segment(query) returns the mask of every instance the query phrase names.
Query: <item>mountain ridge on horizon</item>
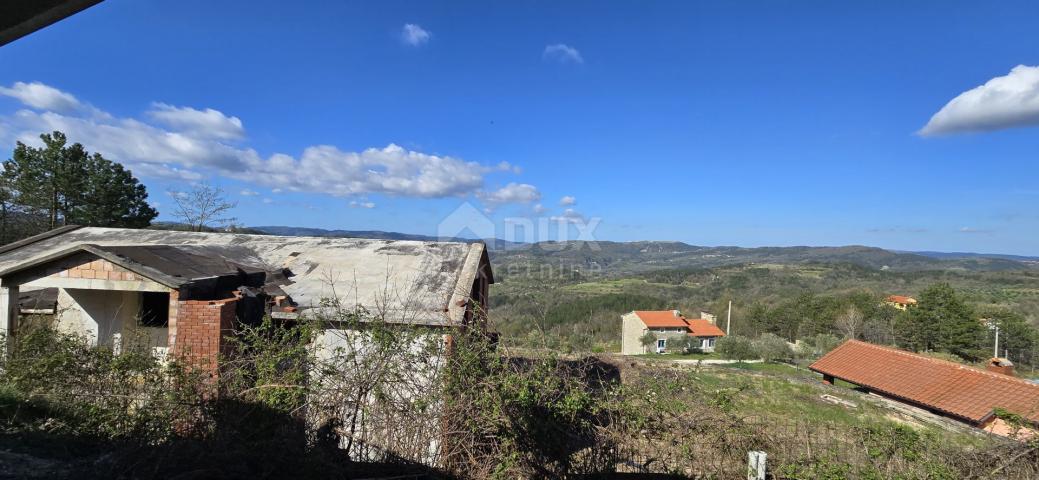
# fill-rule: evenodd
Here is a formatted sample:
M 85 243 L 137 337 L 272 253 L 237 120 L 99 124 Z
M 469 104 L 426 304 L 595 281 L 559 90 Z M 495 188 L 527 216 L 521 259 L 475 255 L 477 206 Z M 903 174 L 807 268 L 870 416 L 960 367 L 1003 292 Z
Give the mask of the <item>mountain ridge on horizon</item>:
M 622 241 L 598 241 L 600 255 L 548 251 L 531 253 L 529 245 L 569 243 L 578 241 L 515 242 L 496 238 L 482 239 L 451 237 L 452 241 L 484 241 L 499 260 L 517 260 L 521 258 L 544 260 L 577 260 L 597 262 L 595 256 L 611 261 L 630 261 L 637 257 L 652 257 L 662 263 L 669 263 L 676 267 L 713 266 L 735 263 L 802 263 L 815 261 L 846 262 L 868 267 L 917 270 L 926 269 L 1009 270 L 1039 268 L 1039 257 L 1004 254 L 990 254 L 967 252 L 911 251 L 887 249 L 863 245 L 825 246 L 742 247 L 736 246 L 698 246 L 679 241 L 657 240 Z M 274 235 L 365 238 L 396 240 L 432 241 L 443 240 L 436 236 L 374 230 L 350 230 L 279 226 L 257 226 L 250 229 Z

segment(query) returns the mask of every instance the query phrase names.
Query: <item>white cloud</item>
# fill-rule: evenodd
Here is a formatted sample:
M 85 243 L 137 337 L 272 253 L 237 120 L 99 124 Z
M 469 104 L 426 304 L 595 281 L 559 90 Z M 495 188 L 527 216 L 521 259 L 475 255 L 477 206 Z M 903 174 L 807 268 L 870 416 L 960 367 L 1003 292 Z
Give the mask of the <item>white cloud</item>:
M 375 208 L 376 204 L 372 202 L 366 202 L 350 201 L 348 205 L 352 208 L 361 208 L 370 209 Z
M 247 188 L 243 189 L 238 193 L 242 196 L 255 196 L 259 195 L 259 192 L 258 192 Z
M 539 214 L 544 213 L 547 209 L 540 203 L 533 206 L 533 211 L 535 214 Z
M 401 38 L 404 43 L 413 46 L 419 46 L 428 42 L 433 34 L 416 24 L 409 23 L 404 25 L 401 31 Z
M 985 234 L 992 233 L 992 230 L 985 229 L 981 229 L 970 227 L 965 226 L 957 230 L 961 233 L 976 234 Z
M 572 206 L 576 204 L 576 198 L 573 196 L 565 196 L 560 199 L 559 205 L 564 206 Z
M 535 186 L 529 184 L 509 183 L 504 187 L 492 192 L 482 192 L 477 195 L 480 199 L 489 204 L 496 205 L 511 203 L 530 203 L 540 200 L 541 194 Z
M 78 109 L 83 105 L 73 95 L 39 82 L 16 82 L 10 87 L 0 87 L 0 95 L 10 96 L 31 107 L 39 109 L 57 111 L 70 111 Z
M 83 143 L 88 150 L 102 153 L 108 158 L 122 163 L 139 176 L 180 181 L 195 181 L 217 175 L 268 188 L 274 193 L 290 191 L 346 196 L 360 196 L 371 194 L 424 198 L 462 197 L 479 194 L 500 203 L 515 201 L 536 201 L 541 196 L 532 185 L 510 184 L 501 190 L 484 195 L 485 175 L 495 172 L 517 172 L 519 168 L 506 162 L 495 165 L 485 165 L 449 156 L 431 154 L 407 149 L 394 144 L 357 151 L 346 151 L 330 144 L 306 147 L 298 157 L 280 153 L 264 157 L 247 146 L 228 143 L 246 136 L 240 120 L 212 109 L 196 109 L 156 103 L 146 113 L 147 120 L 113 116 L 92 107 L 66 113 L 24 109 L 11 113 L 0 112 L 0 145 L 13 145 L 16 140 L 39 146 L 39 133 L 57 130 L 65 132 L 71 140 Z M 43 85 L 72 99 L 71 94 Z
M 1018 65 L 1012 69 L 1008 75 L 993 78 L 982 85 L 962 93 L 953 99 L 940 109 L 918 133 L 923 136 L 967 132 L 979 132 L 1033 125 L 1039 125 L 1039 66 Z
M 507 172 L 511 172 L 517 174 L 522 174 L 522 168 L 518 166 L 513 165 L 509 162 L 503 161 L 497 165 L 497 169 L 501 171 Z
M 275 201 L 270 198 L 266 198 L 266 197 L 262 199 L 262 202 L 265 204 L 270 204 L 275 203 L 273 202 Z
M 147 113 L 150 117 L 160 123 L 170 127 L 177 131 L 190 134 L 199 137 L 209 137 L 225 140 L 236 140 L 244 137 L 244 129 L 240 119 L 233 116 L 228 116 L 217 110 L 209 108 L 203 110 L 199 110 L 189 107 L 178 107 L 159 102 L 155 102 Z
M 327 145 L 307 147 L 299 159 L 283 154 L 275 154 L 264 160 L 252 152 L 242 157 L 246 167 L 242 172 L 228 172 L 229 176 L 295 191 L 318 192 L 341 196 L 377 193 L 408 197 L 437 198 L 468 195 L 480 189 L 484 181 L 483 174 L 489 172 L 489 168 L 476 163 L 445 156 L 432 155 L 405 149 L 393 143 L 383 148 L 370 148 L 360 152 L 349 152 Z
M 567 208 L 561 216 L 555 216 L 551 217 L 551 220 L 556 221 L 562 221 L 572 223 L 582 223 L 586 221 L 585 216 L 571 208 Z
M 575 63 L 580 64 L 584 63 L 583 57 L 577 49 L 562 43 L 545 46 L 543 53 L 543 59 L 555 61 L 562 63 Z

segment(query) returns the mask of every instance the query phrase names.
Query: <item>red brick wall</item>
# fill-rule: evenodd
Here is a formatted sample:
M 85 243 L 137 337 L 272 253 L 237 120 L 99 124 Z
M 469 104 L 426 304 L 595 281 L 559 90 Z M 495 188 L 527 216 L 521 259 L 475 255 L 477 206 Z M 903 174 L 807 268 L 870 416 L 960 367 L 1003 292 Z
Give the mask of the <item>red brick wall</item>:
M 50 264 L 46 269 L 46 274 L 53 277 L 135 281 L 144 279 L 143 277 L 122 268 L 106 260 L 97 258 L 92 255 L 80 254 Z
M 231 335 L 236 317 L 236 299 L 212 300 L 195 300 L 179 301 L 176 296 L 171 295 L 171 315 L 175 314 L 176 321 L 171 323 L 170 335 L 172 340 L 173 354 L 193 366 L 216 374 L 217 362 L 221 353 L 228 353 L 228 345 L 224 337 Z

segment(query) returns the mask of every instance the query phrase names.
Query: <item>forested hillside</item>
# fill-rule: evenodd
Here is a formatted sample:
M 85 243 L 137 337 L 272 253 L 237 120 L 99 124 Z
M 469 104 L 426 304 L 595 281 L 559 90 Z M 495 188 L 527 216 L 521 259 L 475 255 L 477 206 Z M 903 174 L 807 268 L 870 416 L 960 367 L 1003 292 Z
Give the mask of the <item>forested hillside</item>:
M 752 337 L 764 333 L 775 333 L 791 341 L 821 334 L 853 336 L 879 343 L 898 343 L 908 335 L 907 318 L 882 301 L 890 293 L 920 297 L 931 286 L 943 283 L 950 285 L 955 296 L 968 306 L 971 321 L 984 317 L 1008 318 L 1007 323 L 1036 324 L 1039 319 L 1039 272 L 1025 265 L 994 271 L 977 271 L 960 268 L 964 263 L 933 259 L 937 268 L 928 270 L 900 270 L 871 267 L 853 263 L 794 261 L 784 264 L 774 258 L 768 263 L 748 263 L 709 267 L 666 268 L 664 261 L 652 261 L 663 253 L 659 250 L 643 252 L 648 260 L 638 263 L 636 254 L 612 257 L 610 266 L 597 271 L 551 268 L 549 263 L 522 264 L 517 255 L 491 254 L 498 282 L 492 289 L 492 317 L 508 343 L 531 346 L 539 331 L 546 331 L 550 347 L 581 350 L 617 350 L 621 314 L 634 309 L 678 309 L 696 317 L 702 310 L 716 314 L 724 324 L 728 301 L 733 301 L 732 332 Z M 1031 361 L 1033 340 L 1031 330 L 1012 339 L 1004 338 L 1019 361 Z M 984 345 L 991 345 L 988 330 L 975 332 L 976 355 L 982 355 Z M 847 317 L 849 310 L 856 312 L 849 327 Z M 892 254 L 888 259 L 899 260 L 905 254 Z

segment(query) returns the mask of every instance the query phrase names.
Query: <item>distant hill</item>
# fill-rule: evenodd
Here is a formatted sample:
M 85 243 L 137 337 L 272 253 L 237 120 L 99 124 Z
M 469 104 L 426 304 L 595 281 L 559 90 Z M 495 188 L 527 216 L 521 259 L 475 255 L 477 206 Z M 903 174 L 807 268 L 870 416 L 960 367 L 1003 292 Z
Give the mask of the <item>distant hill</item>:
M 498 239 L 477 239 L 456 237 L 446 238 L 441 238 L 434 236 L 372 230 L 355 231 L 351 230 L 333 230 L 317 228 L 278 226 L 259 226 L 250 228 L 255 231 L 272 235 L 356 238 L 381 239 L 388 240 L 433 241 L 444 241 L 469 242 L 484 241 L 491 250 L 507 250 L 524 244 Z
M 899 252 L 865 246 L 815 247 L 808 246 L 747 248 L 728 246 L 707 247 L 690 245 L 682 242 L 656 241 L 614 242 L 554 242 L 520 243 L 497 239 L 484 239 L 492 253 L 492 262 L 499 268 L 515 265 L 549 265 L 576 270 L 599 270 L 615 274 L 632 273 L 671 268 L 704 268 L 740 264 L 778 264 L 847 263 L 869 268 L 903 271 L 946 270 L 975 271 L 1007 271 L 1039 268 L 1039 258 L 1004 255 L 965 254 L 933 252 Z M 275 235 L 339 237 L 426 241 L 444 240 L 433 236 L 380 231 L 360 231 L 278 226 L 256 226 L 249 230 Z M 450 241 L 473 242 L 477 239 L 451 238 Z
M 924 251 L 919 251 L 915 252 L 904 252 L 907 253 L 913 253 L 934 258 L 945 259 L 978 258 L 989 258 L 1011 260 L 1029 263 L 1034 263 L 1039 264 L 1039 257 L 1033 256 L 1028 256 L 1001 254 L 978 253 L 968 252 L 946 252 Z
M 615 273 L 629 273 L 667 268 L 713 267 L 737 264 L 777 264 L 848 263 L 870 268 L 903 271 L 941 270 L 990 271 L 1026 270 L 1039 267 L 1039 264 L 1011 259 L 986 257 L 962 258 L 939 258 L 913 253 L 897 252 L 866 246 L 816 247 L 803 246 L 746 248 L 725 246 L 715 247 L 694 246 L 679 242 L 595 242 L 594 246 L 583 242 L 569 242 L 565 244 L 547 242 L 530 248 L 496 252 L 492 259 L 498 266 L 516 263 L 552 264 L 584 270 L 600 269 Z

